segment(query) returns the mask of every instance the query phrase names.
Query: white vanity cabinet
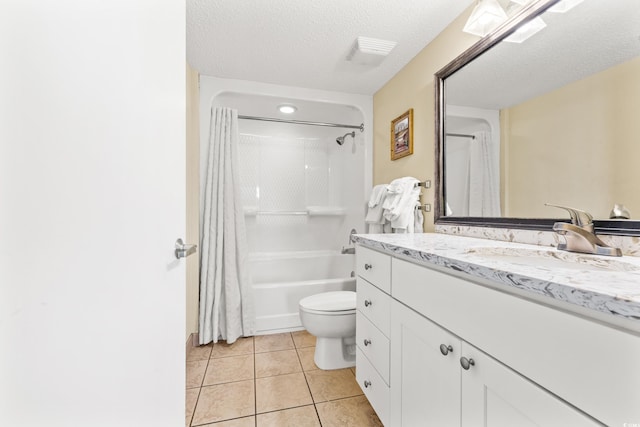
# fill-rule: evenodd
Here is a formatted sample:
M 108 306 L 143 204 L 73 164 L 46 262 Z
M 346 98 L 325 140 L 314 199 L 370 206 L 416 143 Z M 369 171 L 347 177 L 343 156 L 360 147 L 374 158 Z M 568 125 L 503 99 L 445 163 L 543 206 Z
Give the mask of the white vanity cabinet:
M 515 296 L 459 277 L 399 259 L 392 258 L 392 296 L 395 302 L 392 308 L 391 351 L 392 419 L 397 419 L 398 401 L 404 399 L 402 380 L 412 374 L 401 366 L 405 359 L 422 355 L 403 355 L 398 348 L 402 330 L 396 323 L 397 319 L 405 319 L 398 312 L 415 310 L 425 322 L 432 322 L 456 337 L 460 343 L 460 352 L 456 358 L 458 363 L 461 357 L 474 360 L 475 364 L 461 373 L 461 425 L 528 425 L 524 420 L 508 420 L 521 416 L 537 425 L 630 425 L 640 420 L 640 337 L 588 319 Z M 563 424 L 557 420 L 569 420 Z
M 465 280 L 465 273 L 454 273 L 443 267 L 429 267 L 358 246 L 358 255 L 357 379 L 383 423 L 390 427 L 437 426 L 551 426 L 640 425 L 640 338 L 635 334 L 501 291 L 488 281 L 480 283 Z M 372 278 L 371 274 L 376 264 L 385 274 Z M 374 282 L 382 281 L 381 287 L 363 278 L 366 273 Z M 373 268 L 364 269 L 374 258 L 376 262 Z
M 444 329 L 395 300 L 392 304 L 392 332 L 391 373 L 394 381 L 391 396 L 391 426 L 470 426 L 593 426 L 600 425 L 574 408 Z

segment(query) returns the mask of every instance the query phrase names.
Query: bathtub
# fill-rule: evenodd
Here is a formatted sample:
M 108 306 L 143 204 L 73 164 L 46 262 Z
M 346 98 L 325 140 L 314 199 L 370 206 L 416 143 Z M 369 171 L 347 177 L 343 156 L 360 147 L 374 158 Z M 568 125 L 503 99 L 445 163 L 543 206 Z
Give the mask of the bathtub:
M 306 251 L 302 252 L 253 253 L 248 257 L 253 287 L 257 334 L 267 334 L 299 330 L 302 328 L 298 312 L 298 304 L 301 298 L 322 292 L 346 290 L 355 291 L 356 281 L 352 274 L 355 268 L 354 255 L 347 255 L 334 251 Z

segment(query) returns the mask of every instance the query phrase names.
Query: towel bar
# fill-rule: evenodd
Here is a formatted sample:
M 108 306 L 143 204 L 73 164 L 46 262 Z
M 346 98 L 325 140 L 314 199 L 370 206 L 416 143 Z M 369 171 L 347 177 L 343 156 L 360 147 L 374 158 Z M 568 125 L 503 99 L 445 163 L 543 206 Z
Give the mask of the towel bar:
M 430 188 L 431 186 L 431 180 L 427 180 L 423 182 L 419 182 L 415 184 L 415 187 L 419 187 Z

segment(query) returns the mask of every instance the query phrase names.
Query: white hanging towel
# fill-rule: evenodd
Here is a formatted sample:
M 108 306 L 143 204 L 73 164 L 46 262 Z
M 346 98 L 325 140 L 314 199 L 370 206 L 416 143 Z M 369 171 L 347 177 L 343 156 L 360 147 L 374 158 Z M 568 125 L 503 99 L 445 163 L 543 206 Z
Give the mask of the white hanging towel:
M 391 227 L 396 232 L 413 232 L 416 212 L 415 207 L 419 202 L 420 188 L 416 185 L 420 181 L 412 177 L 402 177 L 391 182 L 388 188 L 387 196 L 382 204 L 385 209 L 383 217 L 391 222 Z
M 368 204 L 368 209 L 365 221 L 368 225 L 368 233 L 374 234 L 383 233 L 383 226 L 385 222 L 385 218 L 383 216 L 384 211 L 383 208 L 383 204 L 387 194 L 387 184 L 382 184 L 380 185 L 376 185 L 373 189 Z
M 423 225 L 424 217 L 421 209 L 417 208 L 419 209 L 415 209 L 414 222 L 414 233 L 423 233 L 424 231 Z
M 397 234 L 402 234 L 423 233 L 424 229 L 423 225 L 424 217 L 421 210 L 419 206 L 416 206 L 412 220 L 410 220 L 406 228 L 394 228 L 388 232 L 393 232 Z M 391 226 L 391 223 L 388 225 Z

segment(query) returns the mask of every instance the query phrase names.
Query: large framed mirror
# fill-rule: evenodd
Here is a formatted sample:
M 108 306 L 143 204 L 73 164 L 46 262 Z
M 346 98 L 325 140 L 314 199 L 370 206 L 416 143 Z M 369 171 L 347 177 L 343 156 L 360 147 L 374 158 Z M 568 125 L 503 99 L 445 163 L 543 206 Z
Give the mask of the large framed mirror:
M 436 182 L 435 223 L 550 230 L 554 222 L 569 219 L 565 212 L 544 204 L 569 206 L 592 213 L 598 234 L 640 235 L 640 3 L 636 0 L 583 0 L 564 13 L 556 11 L 566 0 L 532 0 L 515 10 L 512 6 L 526 2 L 499 0 L 504 7 L 515 11 L 507 22 L 474 45 L 436 74 Z M 513 41 L 534 19 L 547 25 L 525 40 Z

